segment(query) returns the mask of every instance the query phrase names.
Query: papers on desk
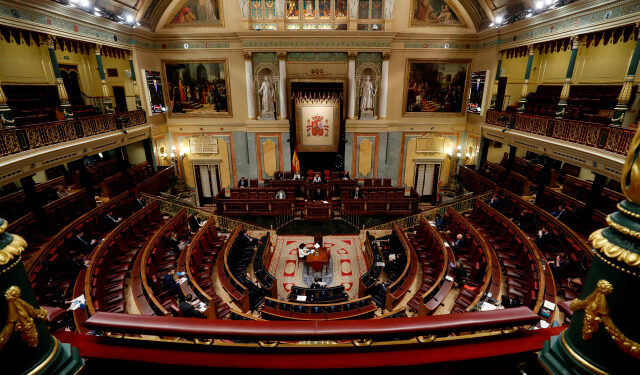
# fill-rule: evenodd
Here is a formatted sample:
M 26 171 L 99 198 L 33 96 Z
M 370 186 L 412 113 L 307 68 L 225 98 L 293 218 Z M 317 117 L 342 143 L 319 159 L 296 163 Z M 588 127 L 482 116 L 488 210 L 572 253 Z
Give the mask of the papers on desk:
M 206 310 L 208 307 L 205 303 L 201 302 L 199 302 L 195 307 L 198 311 L 202 312 L 206 311 Z
M 544 320 L 540 320 L 539 325 L 540 323 L 540 328 L 547 328 L 549 327 L 549 323 Z
M 556 304 L 552 302 L 545 300 L 543 304 L 543 307 L 549 309 L 551 311 L 555 310 Z
M 77 297 L 72 300 L 71 301 L 70 307 L 67 309 L 70 311 L 75 310 L 86 304 L 86 300 L 84 294 L 83 294 L 78 297 Z
M 325 200 L 323 200 L 322 203 L 324 204 L 328 204 L 329 202 Z
M 377 262 L 376 261 L 375 266 L 380 267 L 384 267 L 385 265 L 385 263 L 383 262 Z
M 303 302 L 307 300 L 307 296 L 305 295 L 297 295 L 296 297 L 296 301 L 301 301 Z
M 187 281 L 187 278 L 185 277 L 181 277 L 178 281 L 179 284 L 181 284 Z
M 504 309 L 504 307 L 499 305 L 495 305 L 486 301 L 483 301 L 481 307 L 480 306 L 480 311 L 490 311 L 500 309 Z
M 454 281 L 453 277 L 449 276 L 451 275 L 447 275 L 446 274 L 445 279 L 449 281 Z

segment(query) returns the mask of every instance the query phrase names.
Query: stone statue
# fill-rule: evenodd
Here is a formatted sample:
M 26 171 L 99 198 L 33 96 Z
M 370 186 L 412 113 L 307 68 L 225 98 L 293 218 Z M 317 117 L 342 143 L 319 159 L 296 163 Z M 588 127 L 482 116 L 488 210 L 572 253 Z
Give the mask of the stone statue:
M 393 14 L 393 12 L 394 0 L 384 0 L 384 18 L 387 19 L 391 19 Z
M 257 94 L 261 96 L 261 119 L 275 119 L 275 88 L 274 84 L 270 81 L 270 77 L 266 74 L 262 83 L 259 89 Z
M 278 19 L 282 19 L 284 18 L 285 10 L 285 0 L 275 0 L 275 8 L 276 18 Z
M 244 19 L 248 19 L 249 17 L 249 5 L 250 1 L 248 0 L 238 0 L 240 7 L 243 20 Z
M 366 75 L 363 81 L 360 86 L 360 112 L 362 113 L 366 111 L 373 111 L 375 104 L 376 88 L 373 82 L 371 82 L 369 75 Z
M 358 0 L 348 0 L 348 4 L 349 18 L 352 19 L 357 19 L 358 17 Z

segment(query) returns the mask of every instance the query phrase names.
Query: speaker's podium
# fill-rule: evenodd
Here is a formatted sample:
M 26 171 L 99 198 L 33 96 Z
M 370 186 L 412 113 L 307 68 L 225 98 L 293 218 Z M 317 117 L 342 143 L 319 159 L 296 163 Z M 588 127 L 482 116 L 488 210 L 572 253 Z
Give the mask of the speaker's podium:
M 308 220 L 331 220 L 331 204 L 326 201 L 307 201 L 305 205 L 305 218 Z

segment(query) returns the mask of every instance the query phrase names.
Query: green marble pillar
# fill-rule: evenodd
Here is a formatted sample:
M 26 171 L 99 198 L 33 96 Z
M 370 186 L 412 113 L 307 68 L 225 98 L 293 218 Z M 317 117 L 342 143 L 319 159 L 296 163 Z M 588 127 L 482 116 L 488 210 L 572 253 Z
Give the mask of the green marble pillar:
M 66 120 L 67 119 L 73 119 L 73 115 L 72 111 L 71 106 L 68 100 L 68 97 L 60 71 L 56 54 L 55 53 L 55 38 L 49 34 L 47 37 L 47 42 L 49 54 L 55 77 L 58 91 L 58 95 L 61 103 L 60 106 Z
M 106 78 L 103 66 L 101 55 L 101 49 L 100 45 L 96 44 L 95 51 L 97 63 L 97 66 L 101 81 L 102 93 L 103 94 L 105 111 L 107 113 L 114 113 L 113 104 L 111 100 L 111 96 L 106 82 Z
M 0 116 L 1 124 L 3 128 L 11 127 L 15 126 L 15 122 L 10 108 L 7 104 L 7 99 L 0 85 Z
M 21 259 L 21 255 L 27 245 L 24 239 L 19 236 L 5 233 L 9 223 L 0 218 L 0 324 L 2 325 L 0 333 L 0 374 L 17 374 L 62 375 L 79 373 L 84 368 L 84 361 L 80 356 L 79 350 L 59 341 L 50 334 L 45 323 L 47 312 L 39 308 Z
M 634 33 L 636 37 L 636 43 L 627 71 L 620 94 L 619 93 L 618 102 L 614 110 L 614 116 L 613 114 L 611 125 L 617 126 L 621 126 L 628 107 L 628 103 L 632 94 L 631 90 L 634 82 L 634 78 L 640 61 L 640 38 L 637 37 L 638 30 L 637 24 Z
M 500 52 L 497 65 L 492 95 L 490 105 L 490 109 L 496 109 L 495 107 L 497 99 L 498 89 L 499 80 L 501 73 L 502 56 L 502 52 Z M 497 109 L 501 111 L 502 108 Z
M 580 42 L 580 36 L 573 36 L 571 39 L 571 53 L 566 75 L 557 109 L 555 114 L 555 118 L 559 119 L 563 118 L 567 104 L 567 100 L 569 97 L 570 86 L 577 56 Z
M 129 60 L 131 75 L 132 82 L 134 95 L 135 96 L 136 108 L 137 110 L 141 110 L 142 108 L 141 102 L 139 94 L 139 89 L 137 85 L 136 74 L 134 66 L 133 57 L 131 51 L 129 53 Z
M 621 186 L 626 199 L 618 204 L 618 211 L 607 217 L 608 227 L 594 232 L 589 238 L 593 246 L 593 259 L 584 284 L 580 297 L 571 303 L 571 308 L 574 312 L 569 326 L 565 331 L 546 342 L 538 357 L 543 366 L 552 374 L 627 374 L 638 373 L 640 366 L 640 327 L 639 321 L 640 302 L 637 297 L 640 284 L 640 135 L 638 131 L 632 142 L 622 171 Z
M 521 96 L 519 100 L 518 104 L 517 113 L 523 113 L 525 108 L 526 100 L 528 93 L 528 84 L 530 76 L 533 61 L 534 53 L 534 49 L 533 45 L 528 45 L 528 60 L 525 74 L 524 81 L 521 92 Z

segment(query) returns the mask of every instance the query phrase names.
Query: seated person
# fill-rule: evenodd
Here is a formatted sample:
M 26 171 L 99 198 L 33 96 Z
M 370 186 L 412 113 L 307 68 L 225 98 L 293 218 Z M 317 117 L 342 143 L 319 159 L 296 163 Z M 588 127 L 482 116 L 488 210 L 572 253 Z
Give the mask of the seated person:
M 76 252 L 72 252 L 70 257 L 65 260 L 65 271 L 78 272 L 88 267 L 90 260 L 85 260 L 83 254 Z
M 555 217 L 557 219 L 563 222 L 568 218 L 569 214 L 566 210 L 566 206 L 564 204 L 560 204 L 557 210 L 552 212 L 551 215 Z
M 183 317 L 202 318 L 206 318 L 206 316 L 195 308 L 192 304 L 193 300 L 193 296 L 188 293 L 184 300 L 179 303 L 179 308 Z
M 277 180 L 281 180 L 283 179 L 283 175 L 282 171 L 276 171 L 274 175 L 274 179 Z
M 61 185 L 60 184 L 57 188 L 56 193 L 59 198 L 62 198 L 66 196 L 70 195 L 70 192 Z
M 444 224 L 444 218 L 442 214 L 437 214 L 435 219 L 435 223 L 436 229 L 440 231 L 444 229 L 445 222 Z
M 179 243 L 177 233 L 173 231 L 169 233 L 169 236 L 164 238 L 165 243 L 164 244 L 165 249 L 169 250 L 168 251 L 167 253 L 171 255 L 178 253 L 179 248 L 178 250 Z
M 544 249 L 545 248 L 553 242 L 553 235 L 544 227 L 542 227 L 537 233 L 535 240 L 536 244 L 540 249 Z
M 105 216 L 105 220 L 109 227 L 113 229 L 114 228 L 122 221 L 122 217 L 116 217 L 113 213 L 113 211 L 109 211 Z
M 323 182 L 322 179 L 321 174 L 318 172 L 316 172 L 312 180 L 313 183 L 316 184 L 321 184 Z
M 497 209 L 500 203 L 500 201 L 498 197 L 494 194 L 489 200 L 485 201 L 488 205 L 492 207 Z
M 180 285 L 176 280 L 177 277 L 175 268 L 171 268 L 168 273 L 163 276 L 162 283 L 162 287 L 163 291 L 169 291 L 173 292 L 177 294 L 179 290 L 180 286 Z
M 344 171 L 342 177 L 343 180 L 349 180 L 350 178 L 349 171 Z
M 304 243 L 300 243 L 299 247 L 298 248 L 298 253 L 299 259 L 303 260 L 307 258 L 305 257 L 312 252 L 311 251 L 307 249 Z
M 458 251 L 462 249 L 465 245 L 464 236 L 461 234 L 457 234 L 456 239 L 452 247 L 454 251 Z
M 248 181 L 245 177 L 241 177 L 241 178 L 238 182 L 238 187 L 247 188 L 248 186 Z
M 463 281 L 467 279 L 468 277 L 468 273 L 465 269 L 461 260 L 457 260 L 456 265 L 452 270 L 454 274 L 455 278 L 455 287 L 457 288 L 461 286 L 459 285 L 464 283 Z
M 84 231 L 76 231 L 73 237 L 75 242 L 78 246 L 80 251 L 84 254 L 88 254 L 92 252 L 94 248 L 98 245 L 98 241 L 94 239 L 90 239 L 86 238 Z
M 275 199 L 286 199 L 286 193 L 284 189 L 281 189 L 277 191 L 275 195 Z
M 294 172 L 294 173 L 292 177 L 292 180 L 302 180 L 303 178 L 300 172 L 298 171 Z
M 533 221 L 533 216 L 531 212 L 527 210 L 524 210 L 520 212 L 519 216 L 513 219 L 513 222 L 520 228 L 526 231 L 527 228 L 529 228 Z
M 323 201 L 325 197 L 324 195 L 324 191 L 322 189 L 318 188 L 317 188 L 313 196 L 313 201 Z
M 314 279 L 314 283 L 318 285 L 318 288 L 325 288 L 327 285 L 327 283 L 321 280 L 323 279 L 319 277 L 315 277 Z
M 145 207 L 147 205 L 142 197 L 143 196 L 138 196 L 135 200 L 133 204 L 134 204 L 134 210 L 137 211 Z
M 359 186 L 356 186 L 353 194 L 353 198 L 356 199 L 364 198 L 363 194 L 360 191 L 360 190 Z
M 189 227 L 192 233 L 196 232 L 204 225 L 202 220 L 199 217 L 199 213 L 195 212 L 191 217 L 189 220 Z
M 565 274 L 569 267 L 569 260 L 565 253 L 560 253 L 556 255 L 555 260 L 548 262 L 551 268 L 552 273 L 554 277 L 554 279 L 558 281 L 565 276 Z

